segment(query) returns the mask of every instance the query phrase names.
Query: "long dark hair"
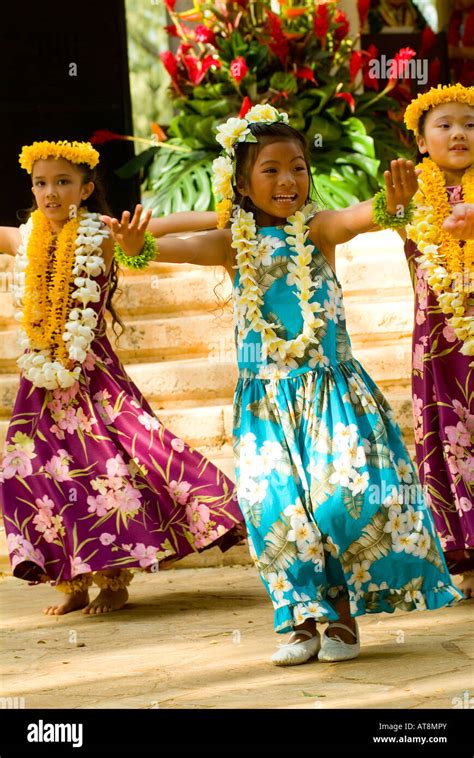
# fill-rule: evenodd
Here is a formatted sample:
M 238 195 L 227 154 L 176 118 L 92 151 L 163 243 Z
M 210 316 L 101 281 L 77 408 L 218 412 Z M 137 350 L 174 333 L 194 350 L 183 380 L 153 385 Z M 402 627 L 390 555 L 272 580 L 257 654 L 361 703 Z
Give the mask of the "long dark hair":
M 81 173 L 84 185 L 90 182 L 94 182 L 94 189 L 92 193 L 84 204 L 90 212 L 98 213 L 104 215 L 112 215 L 107 200 L 104 186 L 96 169 L 91 169 L 86 163 L 74 164 Z M 113 298 L 118 288 L 119 280 L 118 274 L 119 268 L 114 258 L 112 262 L 109 275 L 109 289 L 106 304 L 106 308 L 112 316 L 112 328 L 117 339 L 125 331 L 125 327 L 113 304 Z M 35 198 L 32 206 L 28 211 L 28 215 L 38 208 Z M 116 328 L 118 324 L 121 330 L 118 334 Z

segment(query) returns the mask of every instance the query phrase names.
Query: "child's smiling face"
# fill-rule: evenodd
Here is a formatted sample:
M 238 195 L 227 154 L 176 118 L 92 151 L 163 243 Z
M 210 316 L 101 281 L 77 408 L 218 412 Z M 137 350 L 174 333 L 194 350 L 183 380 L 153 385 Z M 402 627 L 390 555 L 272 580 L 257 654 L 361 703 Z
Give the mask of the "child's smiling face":
M 70 162 L 62 158 L 56 159 L 37 160 L 33 166 L 32 179 L 32 191 L 35 197 L 38 207 L 50 221 L 53 228 L 60 228 L 70 217 L 71 207 L 78 209 L 83 201 L 92 193 L 94 186 L 93 182 L 84 183 L 84 177 L 79 168 Z
M 417 141 L 421 153 L 428 153 L 432 160 L 444 171 L 447 181 L 455 183 L 460 182 L 463 172 L 474 163 L 474 108 L 464 103 L 448 102 L 431 109 L 426 117 L 423 133 L 418 136 Z
M 270 226 L 279 225 L 303 206 L 308 197 L 309 189 L 309 176 L 303 151 L 301 145 L 297 141 L 289 140 L 282 140 L 268 143 L 259 150 L 254 163 L 251 167 L 248 178 L 238 178 L 237 187 L 241 195 L 249 197 L 253 204 L 257 208 L 256 221 L 259 226 Z

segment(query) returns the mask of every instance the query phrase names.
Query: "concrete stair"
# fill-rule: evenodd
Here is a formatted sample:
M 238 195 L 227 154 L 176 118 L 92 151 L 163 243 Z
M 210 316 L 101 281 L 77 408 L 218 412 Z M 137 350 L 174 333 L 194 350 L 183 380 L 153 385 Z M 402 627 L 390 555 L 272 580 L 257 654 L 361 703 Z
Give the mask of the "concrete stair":
M 209 457 L 229 475 L 233 476 L 232 449 L 232 399 L 237 373 L 230 306 L 224 309 L 218 305 L 231 294 L 230 284 L 221 269 L 203 268 L 189 265 L 153 264 L 148 273 L 128 272 L 122 275 L 115 306 L 126 324 L 126 332 L 118 342 L 117 351 L 131 376 L 166 426 Z M 391 403 L 409 446 L 413 447 L 410 386 L 411 332 L 413 316 L 413 297 L 411 284 L 400 238 L 393 232 L 386 231 L 361 235 L 338 249 L 337 264 L 338 277 L 343 287 L 348 327 L 355 355 L 384 392 Z M 7 256 L 0 256 L 0 446 L 4 439 L 18 384 L 16 362 L 19 353 L 16 341 L 10 290 L 12 260 Z

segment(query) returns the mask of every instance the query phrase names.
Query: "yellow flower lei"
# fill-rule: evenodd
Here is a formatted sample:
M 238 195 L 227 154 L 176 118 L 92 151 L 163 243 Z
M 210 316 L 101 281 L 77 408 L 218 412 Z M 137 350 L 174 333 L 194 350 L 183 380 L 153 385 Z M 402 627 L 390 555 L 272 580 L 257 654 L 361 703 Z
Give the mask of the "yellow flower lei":
M 81 142 L 75 141 L 71 142 L 65 141 L 51 142 L 47 141 L 35 142 L 31 145 L 23 147 L 19 157 L 20 166 L 31 174 L 34 163 L 38 160 L 52 158 L 56 159 L 63 158 L 73 163 L 79 164 L 84 163 L 93 168 L 99 163 L 99 152 L 88 142 Z
M 316 287 L 310 276 L 310 265 L 314 246 L 306 243 L 308 230 L 307 223 L 307 214 L 311 215 L 314 206 L 309 205 L 288 218 L 284 230 L 288 236 L 286 241 L 297 253 L 291 257 L 292 277 L 296 284 L 297 290 L 296 294 L 301 310 L 304 324 L 302 332 L 295 338 L 286 341 L 278 336 L 272 324 L 263 318 L 261 310 L 263 303 L 263 293 L 256 281 L 256 272 L 255 259 L 258 255 L 258 246 L 256 224 L 253 214 L 236 207 L 232 224 L 232 245 L 236 250 L 236 266 L 240 273 L 241 288 L 240 301 L 244 306 L 243 316 L 249 322 L 248 331 L 253 330 L 261 334 L 264 359 L 269 355 L 276 361 L 286 363 L 296 358 L 302 357 L 310 343 L 318 344 L 314 331 L 325 323 L 314 315 L 322 309 L 318 302 L 309 303 Z
M 465 103 L 474 106 L 474 88 L 468 88 L 458 83 L 454 85 L 439 85 L 430 89 L 428 92 L 419 95 L 407 106 L 404 116 L 404 120 L 407 128 L 411 130 L 418 136 L 418 123 L 423 112 L 431 108 L 446 102 L 456 102 Z
M 25 274 L 25 287 L 22 325 L 34 349 L 50 349 L 53 359 L 64 360 L 67 354 L 66 344 L 62 338 L 71 301 L 70 296 L 65 297 L 63 293 L 70 293 L 70 287 L 73 276 L 72 271 L 75 254 L 75 245 L 79 223 L 79 217 L 70 219 L 63 227 L 58 235 L 56 251 L 50 262 L 50 252 L 54 237 L 48 220 L 41 211 L 37 210 L 32 213 L 32 230 L 27 247 L 28 263 Z
M 462 341 L 461 353 L 474 356 L 474 316 L 469 314 L 469 310 L 474 307 L 472 288 L 474 272 L 474 240 L 466 241 L 463 246 L 447 232 L 442 229 L 443 222 L 452 212 L 447 195 L 444 175 L 437 165 L 429 158 L 425 158 L 420 165 L 421 173 L 418 179 L 419 187 L 414 199 L 416 208 L 412 224 L 407 227 L 408 237 L 415 242 L 421 254 L 417 259 L 421 267 L 427 271 L 427 281 L 436 296 L 442 311 L 447 317 L 447 322 L 453 329 L 458 339 Z M 474 203 L 474 167 L 470 167 L 463 175 L 462 182 L 464 203 Z
M 94 338 L 98 320 L 97 312 L 87 304 L 100 301 L 101 288 L 94 278 L 106 270 L 101 248 L 104 238 L 109 236 L 109 230 L 102 224 L 99 213 L 90 213 L 82 207 L 76 217 L 65 224 L 58 238 L 56 252 L 50 257 L 50 249 L 54 238 L 47 220 L 40 211 L 34 212 L 26 224 L 20 227 L 21 241 L 15 260 L 14 269 L 17 283 L 13 289 L 15 305 L 18 309 L 14 317 L 20 321 L 18 342 L 25 351 L 17 361 L 25 376 L 36 387 L 50 389 L 71 387 L 79 378 L 81 369 Z

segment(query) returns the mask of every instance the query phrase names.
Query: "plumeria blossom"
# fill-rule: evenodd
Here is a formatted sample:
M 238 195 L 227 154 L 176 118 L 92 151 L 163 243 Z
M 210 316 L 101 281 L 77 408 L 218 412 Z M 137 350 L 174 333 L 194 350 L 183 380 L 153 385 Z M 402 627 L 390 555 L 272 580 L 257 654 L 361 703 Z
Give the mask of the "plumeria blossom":
M 353 584 L 356 590 L 360 590 L 363 583 L 370 581 L 371 575 L 368 569 L 370 568 L 370 561 L 364 560 L 359 563 L 355 562 L 352 567 L 353 572 L 349 580 L 348 579 L 348 584 Z
M 278 572 L 269 573 L 268 580 L 269 588 L 275 599 L 280 604 L 283 600 L 284 592 L 289 592 L 292 588 L 291 584 L 288 580 L 287 575 L 283 570 Z

